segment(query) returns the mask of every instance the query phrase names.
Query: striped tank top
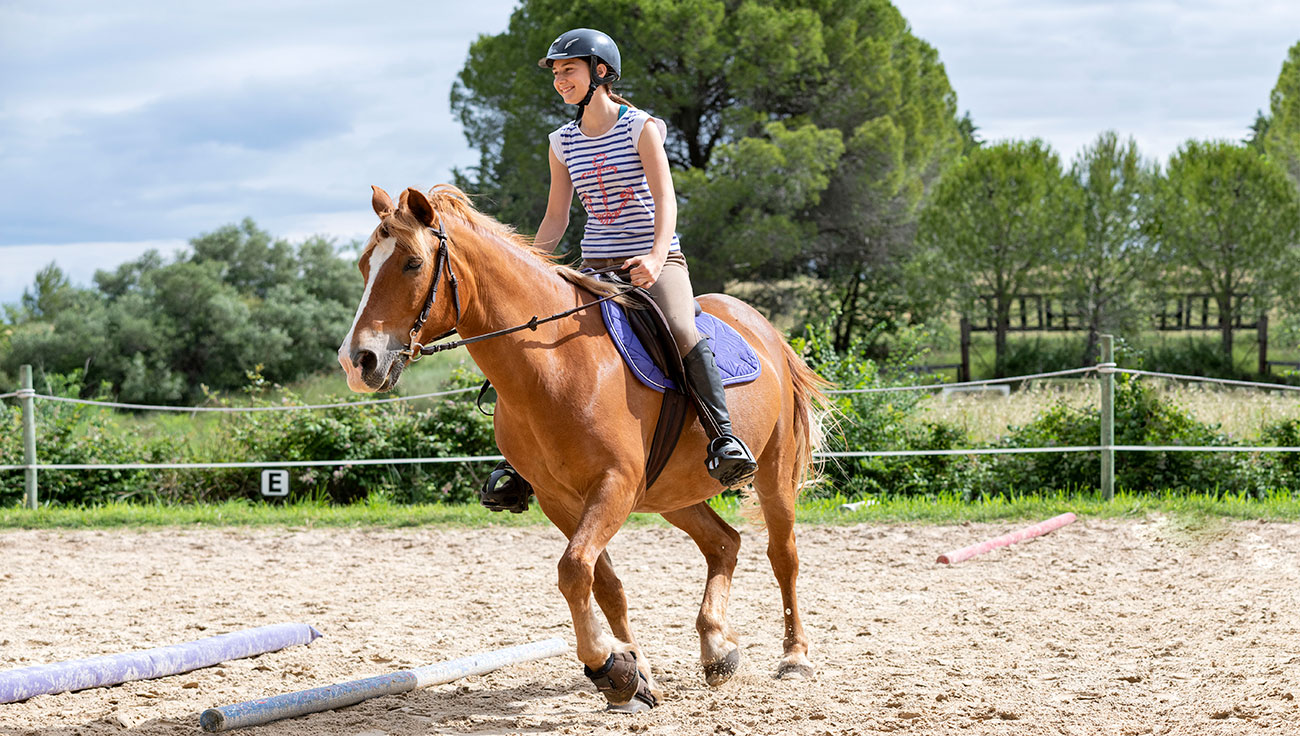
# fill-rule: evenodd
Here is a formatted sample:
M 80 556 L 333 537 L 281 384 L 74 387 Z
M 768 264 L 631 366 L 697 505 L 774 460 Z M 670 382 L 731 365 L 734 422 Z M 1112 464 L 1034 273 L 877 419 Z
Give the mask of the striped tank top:
M 655 206 L 636 145 L 645 124 L 650 121 L 659 127 L 661 135 L 667 134 L 664 122 L 640 110 L 628 109 L 605 134 L 593 138 L 584 134 L 575 122 L 568 123 L 550 134 L 551 147 L 558 159 L 566 165 L 575 188 L 588 216 L 581 245 L 582 256 L 586 259 L 628 257 L 649 253 L 653 248 Z M 678 236 L 674 233 L 669 249 L 673 251 L 681 249 Z

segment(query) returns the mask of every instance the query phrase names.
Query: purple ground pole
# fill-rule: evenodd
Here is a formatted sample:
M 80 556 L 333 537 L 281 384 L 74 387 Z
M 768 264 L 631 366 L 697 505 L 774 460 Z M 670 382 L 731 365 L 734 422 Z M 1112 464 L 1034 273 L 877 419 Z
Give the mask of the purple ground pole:
M 235 659 L 243 658 L 310 642 L 322 634 L 307 624 L 285 623 L 244 630 L 175 645 L 120 654 L 101 656 L 9 670 L 0 672 L 0 704 L 20 701 L 41 694 L 48 694 L 113 685 L 129 681 L 154 678 L 177 674 Z

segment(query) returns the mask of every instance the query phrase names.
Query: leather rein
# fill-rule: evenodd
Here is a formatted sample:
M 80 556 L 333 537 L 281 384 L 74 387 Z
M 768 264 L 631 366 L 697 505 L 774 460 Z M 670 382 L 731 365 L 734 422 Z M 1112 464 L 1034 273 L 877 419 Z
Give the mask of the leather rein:
M 539 325 L 566 317 L 622 295 L 640 287 L 630 287 L 573 308 L 542 318 L 534 316 L 526 323 L 474 337 L 442 343 L 436 342 L 456 333 L 461 314 L 461 307 L 458 289 L 458 281 L 453 271 L 449 257 L 449 238 L 440 217 L 438 227 L 427 226 L 428 231 L 440 241 L 437 250 L 433 280 L 422 309 L 409 334 L 409 343 L 399 354 L 407 357 L 409 362 L 416 362 L 425 356 L 527 329 L 535 331 Z M 435 302 L 444 269 L 451 289 L 456 318 L 452 328 L 434 338 L 435 344 L 421 344 L 418 339 Z M 602 274 L 620 270 L 622 266 L 613 266 L 584 272 L 591 274 Z

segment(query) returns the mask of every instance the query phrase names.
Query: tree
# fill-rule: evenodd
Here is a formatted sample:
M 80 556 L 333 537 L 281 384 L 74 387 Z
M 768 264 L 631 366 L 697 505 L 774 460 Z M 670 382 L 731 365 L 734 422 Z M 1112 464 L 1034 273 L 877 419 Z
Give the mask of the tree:
M 1295 277 L 1293 262 L 1288 250 L 1300 234 L 1300 195 L 1279 166 L 1251 149 L 1225 141 L 1200 142 L 1190 139 L 1171 156 L 1164 176 L 1157 179 L 1152 227 L 1165 283 L 1212 294 L 1219 312 L 1221 348 L 1225 360 L 1232 361 L 1233 320 L 1240 310 L 1233 298 L 1249 294 L 1261 310 L 1282 285 Z
M 1078 187 L 1063 173 L 1059 157 L 1041 139 L 1010 141 L 979 147 L 940 180 L 920 219 L 918 242 L 926 250 L 916 269 L 929 289 L 938 293 L 952 293 L 963 316 L 986 297 L 991 299 L 995 319 L 996 376 L 1005 376 L 1006 341 L 1013 299 L 1051 277 L 1048 267 L 1063 253 L 1077 251 L 1082 235 Z
M 1293 182 L 1300 187 L 1300 41 L 1289 49 L 1287 57 L 1283 64 L 1277 81 L 1270 95 L 1270 113 L 1266 121 L 1264 134 L 1265 150 L 1284 167 Z M 1257 116 L 1256 127 L 1257 134 L 1260 121 Z
M 1261 154 L 1267 152 L 1266 142 L 1271 121 L 1271 117 L 1261 110 L 1257 110 L 1255 121 L 1250 127 L 1250 133 L 1242 142 L 1249 148 Z
M 47 374 L 79 371 L 88 387 L 107 381 L 121 400 L 133 402 L 173 402 L 198 396 L 202 384 L 221 391 L 244 386 L 247 372 L 262 364 L 265 379 L 284 383 L 333 366 L 335 350 L 355 309 L 361 283 L 351 263 L 341 258 L 331 240 L 313 236 L 297 247 L 261 231 L 250 219 L 193 238 L 191 251 L 169 261 L 154 251 L 95 276 L 96 290 L 76 289 L 55 266 L 42 270 L 15 316 L 15 327 L 4 335 L 7 346 L 0 354 L 0 375 L 16 371 L 17 364 L 30 363 Z
M 711 282 L 708 277 L 695 277 L 695 271 L 716 274 L 738 271 L 757 272 L 784 265 L 816 235 L 815 223 L 795 217 L 817 204 L 844 149 L 837 130 L 821 130 L 812 125 L 790 131 L 780 122 L 769 124 L 767 139 L 747 138 L 717 147 L 711 168 L 692 168 L 677 172 L 675 183 L 682 203 L 678 229 L 695 242 L 709 243 L 709 247 L 693 253 L 690 260 L 697 289 Z
M 1143 161 L 1134 140 L 1121 141 L 1115 131 L 1106 131 L 1077 155 L 1069 173 L 1081 192 L 1083 238 L 1071 241 L 1081 247 L 1071 250 L 1063 248 L 1062 274 L 1066 298 L 1080 307 L 1089 332 L 1081 364 L 1090 366 L 1096 362 L 1099 335 L 1104 330 L 1114 331 L 1132 324 L 1138 310 L 1137 295 L 1152 266 L 1152 246 L 1146 226 L 1147 211 L 1156 174 L 1154 165 Z
M 820 126 L 838 129 L 844 136 L 847 148 L 815 216 L 819 237 L 810 249 L 812 273 L 821 280 L 826 299 L 821 303 L 837 316 L 833 325 L 836 349 L 846 350 L 865 325 L 882 325 L 888 332 L 899 325 L 924 319 L 927 307 L 902 289 L 902 268 L 913 249 L 918 208 L 927 189 L 958 155 L 963 144 L 956 114 L 956 99 L 934 48 L 913 36 L 903 16 L 888 2 L 864 0 L 834 4 L 823 13 L 829 66 L 809 116 Z
M 571 116 L 542 74 L 529 71 L 552 39 L 564 30 L 582 25 L 611 31 L 621 46 L 626 96 L 669 123 L 667 150 L 683 198 L 679 221 L 697 288 L 721 289 L 738 280 L 810 271 L 830 286 L 846 335 L 873 317 L 861 295 L 862 283 L 884 292 L 896 289 L 896 261 L 910 248 L 917 206 L 926 188 L 960 148 L 955 98 L 934 48 L 912 36 L 905 20 L 887 0 L 685 0 L 644 3 L 604 0 L 576 4 L 557 0 L 525 0 L 511 17 L 506 32 L 476 40 L 452 92 L 452 104 L 481 159 L 475 168 L 457 173 L 460 186 L 487 195 L 481 206 L 504 221 L 530 232 L 543 217 L 548 179 L 546 134 Z M 777 247 L 785 262 L 774 257 L 771 241 L 744 236 L 757 222 L 781 228 L 797 248 Z M 564 246 L 571 251 L 581 234 L 582 212 L 577 208 Z M 773 162 L 784 177 L 754 176 L 756 161 Z M 829 161 L 830 139 L 817 131 L 838 132 L 842 152 Z M 789 156 L 786 149 L 807 142 L 809 156 Z M 721 203 L 734 218 L 734 233 L 716 208 Z M 699 256 L 717 248 L 728 254 Z
M 24 289 L 20 304 L 27 319 L 38 319 L 56 314 L 65 309 L 70 308 L 78 296 L 78 291 L 71 283 L 66 275 L 55 263 L 51 262 L 37 272 L 32 289 Z

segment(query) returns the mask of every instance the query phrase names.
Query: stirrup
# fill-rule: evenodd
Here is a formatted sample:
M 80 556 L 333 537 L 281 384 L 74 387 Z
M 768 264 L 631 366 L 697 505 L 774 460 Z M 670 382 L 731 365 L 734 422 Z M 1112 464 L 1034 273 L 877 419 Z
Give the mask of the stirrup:
M 521 513 L 529 509 L 529 498 L 533 493 L 531 485 L 506 461 L 500 461 L 491 473 L 480 491 L 480 501 L 483 506 L 494 512 L 507 511 L 514 513 Z
M 751 483 L 756 473 L 757 464 L 749 448 L 738 438 L 729 434 L 723 434 L 711 441 L 708 447 L 706 466 L 710 475 L 728 489 L 740 487 Z

